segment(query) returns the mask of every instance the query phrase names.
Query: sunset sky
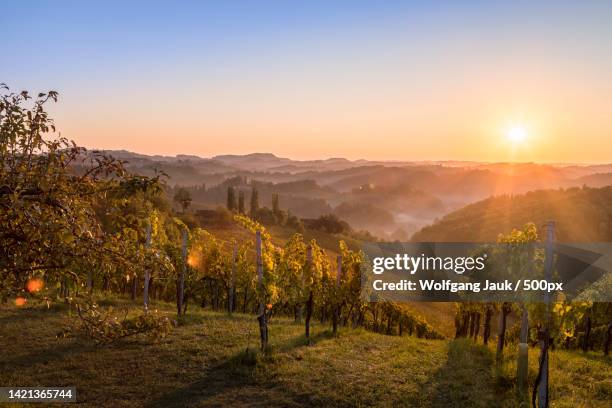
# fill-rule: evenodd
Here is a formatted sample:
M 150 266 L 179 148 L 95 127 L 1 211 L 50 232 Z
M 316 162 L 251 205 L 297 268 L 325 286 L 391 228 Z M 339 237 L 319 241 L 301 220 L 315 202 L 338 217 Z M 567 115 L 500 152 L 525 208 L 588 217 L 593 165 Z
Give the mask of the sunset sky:
M 51 109 L 62 134 L 89 148 L 125 149 L 148 154 L 193 154 L 207 157 L 215 154 L 265 152 L 298 159 L 337 157 L 376 159 L 580 162 L 612 162 L 612 1 L 440 2 L 281 1 L 137 2 L 3 1 L 0 16 L 0 80 L 15 90 L 59 90 L 61 103 Z

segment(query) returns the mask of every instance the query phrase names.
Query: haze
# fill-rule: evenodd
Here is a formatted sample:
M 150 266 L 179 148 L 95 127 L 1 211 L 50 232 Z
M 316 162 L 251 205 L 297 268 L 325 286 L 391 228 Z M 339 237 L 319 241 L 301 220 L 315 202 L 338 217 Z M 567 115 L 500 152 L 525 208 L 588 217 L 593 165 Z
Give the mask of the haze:
M 91 148 L 124 149 L 149 154 L 190 154 L 208 157 L 226 153 L 270 152 L 295 159 L 338 157 L 375 159 L 573 162 L 612 162 L 612 102 L 612 4 L 605 2 L 515 2 L 511 4 L 436 2 L 426 6 L 410 2 L 380 4 L 356 2 L 180 2 L 48 2 L 4 3 L 0 21 L 3 46 L 0 79 L 14 90 L 28 89 L 35 92 L 51 89 L 61 91 L 60 103 L 51 110 L 63 135 Z M 520 123 L 530 135 L 520 146 L 508 143 L 507 130 Z

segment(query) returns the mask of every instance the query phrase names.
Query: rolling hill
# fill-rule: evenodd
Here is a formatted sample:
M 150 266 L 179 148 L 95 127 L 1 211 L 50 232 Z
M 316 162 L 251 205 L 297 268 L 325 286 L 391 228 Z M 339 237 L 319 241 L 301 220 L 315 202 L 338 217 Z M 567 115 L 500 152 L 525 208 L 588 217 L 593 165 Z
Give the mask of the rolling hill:
M 381 239 L 398 239 L 405 240 L 420 229 L 451 212 L 492 196 L 524 194 L 536 190 L 587 186 L 602 187 L 612 184 L 611 164 L 588 165 L 568 164 L 445 162 L 385 161 L 351 160 L 338 158 L 316 160 L 296 160 L 280 157 L 270 153 L 256 153 L 244 155 L 222 155 L 205 158 L 192 155 L 164 156 L 149 156 L 120 150 L 105 152 L 126 161 L 126 167 L 134 173 L 151 176 L 159 169 L 169 176 L 166 181 L 171 191 L 178 186 L 187 187 L 193 198 L 193 209 L 209 209 L 226 205 L 227 187 L 231 185 L 244 193 L 247 204 L 253 187 L 258 190 L 261 205 L 270 206 L 273 192 L 279 195 L 281 208 L 301 218 L 315 218 L 332 212 L 358 229 L 368 230 Z M 507 222 L 504 226 L 515 225 Z
M 556 221 L 556 236 L 559 241 L 572 242 L 597 242 L 612 240 L 612 187 L 594 188 L 584 187 L 553 190 L 538 190 L 515 196 L 503 195 L 489 198 L 467 206 L 447 215 L 437 222 L 422 229 L 413 235 L 412 241 L 445 241 L 488 242 L 495 241 L 499 233 L 504 233 L 521 226 L 528 222 L 534 222 L 538 227 L 550 220 Z

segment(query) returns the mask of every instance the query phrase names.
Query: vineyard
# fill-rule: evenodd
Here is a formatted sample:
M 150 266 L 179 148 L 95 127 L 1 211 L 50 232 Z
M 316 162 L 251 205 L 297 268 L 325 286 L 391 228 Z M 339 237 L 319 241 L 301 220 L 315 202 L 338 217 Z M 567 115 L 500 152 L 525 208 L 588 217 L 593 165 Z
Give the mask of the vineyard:
M 152 406 L 216 405 L 295 406 L 307 404 L 339 406 L 514 406 L 526 396 L 517 375 L 517 343 L 529 345 L 525 382 L 531 390 L 542 379 L 537 346 L 545 335 L 550 365 L 551 406 L 606 406 L 612 390 L 609 350 L 612 339 L 612 309 L 609 303 L 555 303 L 549 310 L 544 304 L 452 304 L 444 316 L 419 307 L 388 302 L 365 302 L 361 295 L 361 271 L 364 255 L 338 236 L 349 229 L 334 217 L 322 217 L 305 225 L 280 209 L 277 195 L 271 209 L 260 209 L 255 189 L 251 194 L 250 211 L 245 210 L 245 197 L 228 188 L 226 209 L 217 211 L 226 227 L 202 225 L 188 210 L 191 197 L 180 189 L 173 197 L 180 210 L 173 209 L 163 171 L 150 178 L 128 172 L 123 162 L 101 152 L 88 151 L 55 134 L 54 124 L 45 111 L 45 104 L 58 98 L 53 91 L 33 98 L 26 92 L 15 94 L 6 89 L 0 101 L 0 299 L 1 384 L 76 384 L 85 404 L 127 406 L 141 400 Z M 498 237 L 501 243 L 529 243 L 540 239 L 534 224 Z M 272 234 L 280 225 L 288 232 L 282 239 Z M 315 228 L 322 240 L 303 238 Z M 529 325 L 521 332 L 521 317 L 529 315 Z
M 381 335 L 360 329 L 340 328 L 335 338 L 328 326 L 313 322 L 310 345 L 304 340 L 303 327 L 284 317 L 274 318 L 270 326 L 269 353 L 259 354 L 258 326 L 252 314 L 213 312 L 196 308 L 166 337 L 153 343 L 138 337 L 100 347 L 84 339 L 55 339 L 58 330 L 72 322 L 66 305 L 4 309 L 0 313 L 0 344 L 4 356 L 0 361 L 0 383 L 26 385 L 45 384 L 76 385 L 83 406 L 158 406 L 171 407 L 194 406 L 257 406 L 290 407 L 318 405 L 351 406 L 404 406 L 427 407 L 467 406 L 482 407 L 514 407 L 518 405 L 515 398 L 516 352 L 505 351 L 506 364 L 501 372 L 496 369 L 494 350 L 466 339 L 452 341 Z M 610 362 L 599 353 L 557 350 L 551 354 L 551 398 L 555 407 L 607 407 L 610 397 Z M 129 299 L 108 297 L 100 303 L 121 313 L 127 306 L 132 317 L 141 312 Z M 538 350 L 531 348 L 529 358 L 529 381 L 534 382 L 537 372 Z M 175 304 L 157 303 L 157 311 L 168 316 L 176 315 Z

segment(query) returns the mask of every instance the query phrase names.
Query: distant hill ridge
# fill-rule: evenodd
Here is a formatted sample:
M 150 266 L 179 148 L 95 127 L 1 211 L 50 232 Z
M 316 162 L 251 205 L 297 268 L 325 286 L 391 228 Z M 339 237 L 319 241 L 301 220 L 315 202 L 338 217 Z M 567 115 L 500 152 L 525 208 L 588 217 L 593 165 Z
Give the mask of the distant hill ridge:
M 576 188 L 552 190 L 538 190 L 515 196 L 507 195 L 492 197 L 466 206 L 445 216 L 434 224 L 423 228 L 413 235 L 412 240 L 422 242 L 432 241 L 447 242 L 454 241 L 477 242 L 495 242 L 499 233 L 505 233 L 515 228 L 519 228 L 528 222 L 534 222 L 539 228 L 546 222 L 553 219 L 556 223 L 556 236 L 559 241 L 570 242 L 599 242 L 612 240 L 612 186 L 600 188 Z
M 324 214 L 334 213 L 358 229 L 367 230 L 381 238 L 406 240 L 418 230 L 450 212 L 492 196 L 524 194 L 529 191 L 583 186 L 600 187 L 612 184 L 612 164 L 584 165 L 556 165 L 532 163 L 485 163 L 450 161 L 438 162 L 349 160 L 345 158 L 333 158 L 317 160 L 293 160 L 265 152 L 242 155 L 230 154 L 204 158 L 193 155 L 163 156 L 151 156 L 118 150 L 106 152 L 126 161 L 128 170 L 138 174 L 151 176 L 159 169 L 168 175 L 167 183 L 171 189 L 180 186 L 189 188 L 193 197 L 193 206 L 197 208 L 212 208 L 225 205 L 228 185 L 238 185 L 248 201 L 252 188 L 258 188 L 261 205 L 270 206 L 271 194 L 279 194 L 281 207 L 299 217 L 314 218 Z

